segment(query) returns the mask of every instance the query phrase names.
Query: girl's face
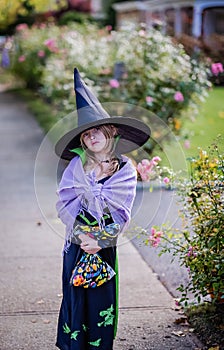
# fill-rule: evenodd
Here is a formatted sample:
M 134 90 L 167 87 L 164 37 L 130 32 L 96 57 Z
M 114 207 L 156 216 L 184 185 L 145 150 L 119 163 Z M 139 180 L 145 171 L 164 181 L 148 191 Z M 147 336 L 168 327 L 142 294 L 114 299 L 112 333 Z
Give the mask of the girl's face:
M 81 136 L 84 143 L 89 150 L 95 154 L 100 153 L 102 153 L 106 146 L 107 142 L 106 138 L 104 134 L 100 129 L 96 127 L 88 130 L 84 132 L 83 133 Z

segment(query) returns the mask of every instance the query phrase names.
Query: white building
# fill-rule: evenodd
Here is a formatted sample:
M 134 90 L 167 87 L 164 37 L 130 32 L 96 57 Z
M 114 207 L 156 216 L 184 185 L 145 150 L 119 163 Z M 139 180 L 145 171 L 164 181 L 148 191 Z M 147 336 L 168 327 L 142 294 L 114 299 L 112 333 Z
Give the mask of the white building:
M 145 22 L 147 26 L 151 26 L 160 23 L 164 32 L 172 36 L 178 37 L 184 34 L 197 38 L 201 38 L 205 42 L 206 40 L 211 41 L 211 36 L 217 35 L 224 36 L 224 0 L 173 0 L 147 0 L 143 1 L 133 1 L 119 3 L 112 5 L 116 12 L 117 26 L 119 28 L 126 26 L 131 23 L 136 23 Z

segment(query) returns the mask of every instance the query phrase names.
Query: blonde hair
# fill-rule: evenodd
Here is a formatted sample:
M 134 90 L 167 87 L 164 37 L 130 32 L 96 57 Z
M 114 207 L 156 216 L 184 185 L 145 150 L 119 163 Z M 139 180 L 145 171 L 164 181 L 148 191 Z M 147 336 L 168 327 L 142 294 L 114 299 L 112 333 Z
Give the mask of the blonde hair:
M 118 135 L 118 131 L 116 127 L 113 125 L 110 124 L 106 125 L 102 125 L 98 127 L 100 130 L 104 135 L 106 139 L 106 144 L 104 149 L 106 154 L 110 155 L 110 165 L 109 167 L 106 175 L 109 176 L 111 175 L 118 170 L 119 166 L 119 162 L 115 154 L 115 149 L 116 145 L 115 136 Z M 96 164 L 100 165 L 101 169 L 103 169 L 102 164 L 102 163 L 97 160 L 94 155 L 94 153 L 89 150 L 86 146 L 83 139 L 84 139 L 84 132 L 80 135 L 80 140 L 82 148 L 86 151 L 86 155 L 87 157 L 85 165 L 84 164 L 84 169 L 88 172 L 94 169 L 94 168 Z

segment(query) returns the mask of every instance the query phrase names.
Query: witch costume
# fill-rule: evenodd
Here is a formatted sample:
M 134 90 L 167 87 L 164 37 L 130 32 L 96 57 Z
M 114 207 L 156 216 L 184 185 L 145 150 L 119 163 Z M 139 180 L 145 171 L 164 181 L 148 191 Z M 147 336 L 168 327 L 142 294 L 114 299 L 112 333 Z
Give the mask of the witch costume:
M 62 176 L 58 189 L 58 201 L 56 205 L 59 217 L 66 227 L 66 235 L 63 258 L 63 296 L 59 316 L 56 346 L 62 350 L 112 350 L 117 327 L 118 311 L 118 269 L 116 243 L 118 234 L 126 229 L 129 223 L 136 190 L 136 171 L 130 159 L 122 154 L 129 152 L 143 145 L 148 139 L 150 135 L 150 129 L 142 122 L 133 118 L 121 117 L 111 117 L 103 108 L 99 102 L 82 80 L 77 69 L 74 70 L 74 78 L 78 119 L 78 126 L 67 133 L 56 144 L 55 151 L 58 156 L 70 161 Z M 118 170 L 110 176 L 97 181 L 94 171 L 86 174 L 84 168 L 86 157 L 85 150 L 81 148 L 80 137 L 84 131 L 98 126 L 107 124 L 114 125 L 118 131 L 118 136 L 115 136 L 116 154 L 119 164 Z M 101 249 L 95 254 L 88 254 L 81 249 L 79 234 L 86 234 L 97 240 Z

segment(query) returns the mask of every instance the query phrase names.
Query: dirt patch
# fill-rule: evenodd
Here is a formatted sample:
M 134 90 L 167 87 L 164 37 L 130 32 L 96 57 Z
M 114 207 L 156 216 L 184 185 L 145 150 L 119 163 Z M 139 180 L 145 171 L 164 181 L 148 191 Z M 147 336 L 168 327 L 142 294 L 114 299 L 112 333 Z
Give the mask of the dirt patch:
M 190 324 L 194 329 L 194 332 L 201 341 L 205 346 L 202 350 L 209 350 L 207 349 L 216 350 L 224 350 L 224 303 L 222 304 L 213 305 L 209 304 L 205 304 L 200 306 L 190 308 L 187 312 L 188 320 Z

